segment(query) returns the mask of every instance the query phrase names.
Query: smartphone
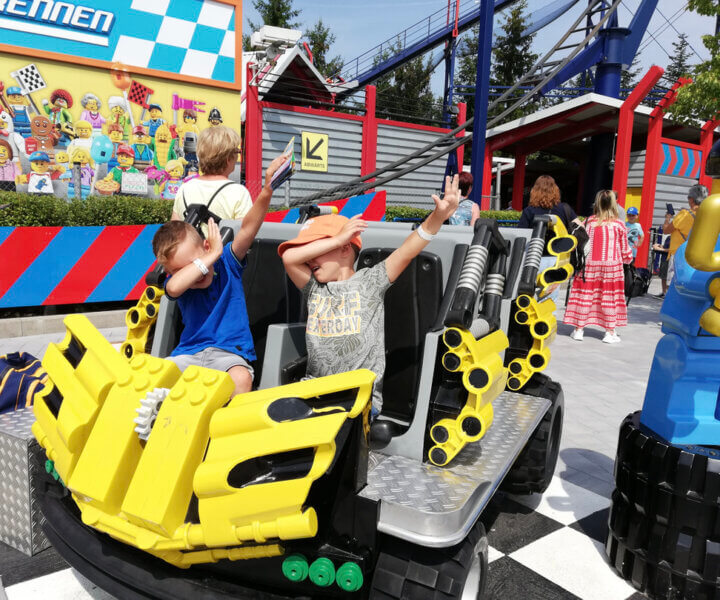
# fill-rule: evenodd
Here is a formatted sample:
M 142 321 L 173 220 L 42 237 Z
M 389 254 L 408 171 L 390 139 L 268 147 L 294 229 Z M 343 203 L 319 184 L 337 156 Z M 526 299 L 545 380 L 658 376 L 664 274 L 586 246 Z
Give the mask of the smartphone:
M 675 215 L 675 211 L 673 205 L 670 203 L 666 203 L 666 207 L 667 213 L 671 215 Z

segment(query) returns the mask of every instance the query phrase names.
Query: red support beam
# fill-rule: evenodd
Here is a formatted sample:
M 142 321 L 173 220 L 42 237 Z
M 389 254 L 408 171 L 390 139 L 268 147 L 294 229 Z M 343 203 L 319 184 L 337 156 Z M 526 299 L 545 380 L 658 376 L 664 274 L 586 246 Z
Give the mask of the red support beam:
M 480 206 L 481 210 L 490 210 L 490 199 L 492 192 L 492 164 L 493 148 L 488 144 L 486 144 L 485 149 L 482 186 L 481 193 L 482 194 Z
M 365 101 L 365 113 L 362 132 L 361 173 L 362 176 L 376 171 L 377 151 L 378 125 L 376 114 L 376 87 L 372 85 L 366 86 Z
M 522 211 L 523 209 L 523 199 L 525 178 L 526 166 L 526 155 L 516 152 L 515 157 L 515 165 L 513 174 L 512 199 L 511 205 L 512 209 Z
M 700 145 L 702 153 L 702 161 L 699 179 L 699 183 L 707 187 L 709 191 L 711 191 L 712 185 L 712 177 L 705 175 L 705 165 L 714 141 L 714 131 L 720 124 L 720 120 L 713 119 L 706 122 L 703 126 L 701 132 Z
M 636 266 L 641 267 L 647 267 L 648 250 L 650 237 L 649 232 L 652 222 L 657 184 L 657 179 L 661 163 L 661 142 L 663 135 L 663 118 L 665 110 L 675 102 L 678 90 L 692 80 L 681 77 L 665 95 L 651 113 L 649 122 L 641 199 L 641 205 L 639 222 L 645 234 L 642 245 L 638 248 Z
M 616 147 L 613 181 L 612 185 L 617 194 L 618 203 L 624 207 L 627 186 L 635 110 L 653 88 L 664 73 L 664 69 L 658 66 L 652 66 L 623 103 L 620 109 Z
M 250 84 L 254 77 L 250 62 L 246 70 L 246 79 L 247 83 L 246 92 L 245 146 L 245 162 L 246 186 L 253 199 L 258 196 L 262 188 L 262 126 L 263 116 L 261 104 L 259 100 L 258 87 Z
M 457 125 L 459 126 L 465 123 L 467 119 L 467 103 L 458 103 L 458 108 Z M 464 153 L 465 145 L 460 145 L 457 150 L 458 171 L 462 173 L 463 169 Z M 461 130 L 463 131 L 458 132 L 457 137 L 461 138 L 466 135 L 466 130 Z

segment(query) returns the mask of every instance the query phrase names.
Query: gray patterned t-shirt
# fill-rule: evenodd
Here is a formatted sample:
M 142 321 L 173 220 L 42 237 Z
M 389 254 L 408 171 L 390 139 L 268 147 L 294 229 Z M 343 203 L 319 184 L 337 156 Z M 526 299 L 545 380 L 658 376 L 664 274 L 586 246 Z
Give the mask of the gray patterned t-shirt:
M 306 342 L 308 353 L 307 376 L 320 377 L 363 368 L 372 370 L 376 375 L 372 401 L 373 407 L 379 411 L 382 406 L 382 383 L 385 367 L 384 316 L 384 295 L 390 284 L 384 261 L 370 268 L 360 270 L 347 280 L 324 283 L 319 283 L 313 276 L 302 291 L 307 300 L 308 314 L 306 330 Z

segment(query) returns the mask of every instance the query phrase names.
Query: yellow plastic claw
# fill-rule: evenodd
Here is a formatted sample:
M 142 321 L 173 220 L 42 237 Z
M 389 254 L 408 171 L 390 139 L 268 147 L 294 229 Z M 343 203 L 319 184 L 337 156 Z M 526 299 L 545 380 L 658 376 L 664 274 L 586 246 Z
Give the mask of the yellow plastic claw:
M 709 287 L 709 293 L 713 299 L 713 303 L 702 315 L 700 319 L 700 326 L 707 331 L 712 334 L 720 337 L 720 277 L 711 280 Z
M 705 199 L 699 207 L 695 217 L 695 221 L 689 236 L 685 253 L 685 257 L 689 265 L 698 270 L 711 272 L 720 270 L 720 251 L 714 251 L 720 234 L 720 194 L 713 194 Z
M 553 215 L 549 226 L 554 235 L 547 244 L 547 250 L 550 255 L 557 258 L 554 265 L 538 273 L 537 284 L 540 288 L 538 298 L 544 298 L 551 294 L 560 284 L 570 279 L 575 271 L 570 263 L 570 255 L 577 245 L 577 239 L 568 233 L 564 223 L 557 216 Z
M 496 331 L 478 340 L 467 330 L 454 327 L 446 330 L 444 334 L 444 340 L 449 349 L 443 357 L 442 362 L 447 371 L 462 372 L 463 385 L 468 392 L 468 397 L 465 405 L 455 419 L 445 418 L 437 422 L 430 430 L 430 437 L 436 445 L 431 448 L 428 455 L 430 462 L 438 466 L 445 466 L 459 453 L 466 444 L 480 440 L 492 424 L 494 415 L 492 402 L 504 389 L 507 378 L 507 371 L 503 365 L 501 354 L 510 344 L 504 332 Z
M 507 365 L 510 375 L 507 381 L 507 387 L 513 391 L 520 391 L 534 373 L 544 370 L 549 363 L 551 354 L 548 346 L 555 339 L 557 330 L 557 321 L 553 314 L 556 308 L 552 299 L 539 302 L 530 296 L 521 294 L 516 300 L 515 320 L 518 324 L 527 326 L 534 342 L 524 357 L 515 358 Z
M 121 345 L 121 353 L 129 360 L 137 354 L 145 353 L 151 328 L 156 322 L 159 310 L 160 301 L 164 293 L 163 289 L 153 286 L 149 286 L 144 291 L 136 306 L 129 309 L 126 314 L 127 333 L 125 342 Z

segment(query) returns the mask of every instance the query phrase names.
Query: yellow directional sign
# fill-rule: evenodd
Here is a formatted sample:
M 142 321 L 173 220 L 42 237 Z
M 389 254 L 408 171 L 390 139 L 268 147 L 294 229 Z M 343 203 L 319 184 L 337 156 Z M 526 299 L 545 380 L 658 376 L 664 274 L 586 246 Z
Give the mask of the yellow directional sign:
M 301 169 L 305 171 L 328 172 L 328 158 L 329 136 L 326 134 L 302 131 L 302 150 Z

